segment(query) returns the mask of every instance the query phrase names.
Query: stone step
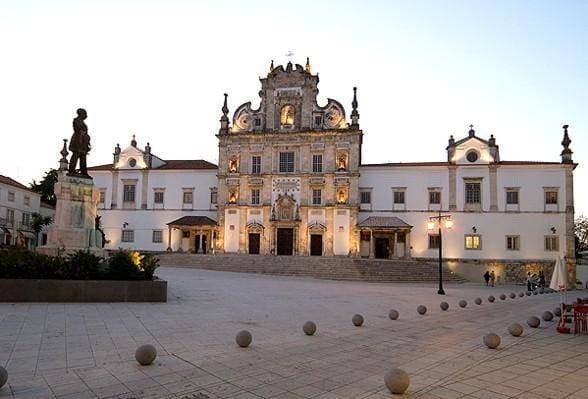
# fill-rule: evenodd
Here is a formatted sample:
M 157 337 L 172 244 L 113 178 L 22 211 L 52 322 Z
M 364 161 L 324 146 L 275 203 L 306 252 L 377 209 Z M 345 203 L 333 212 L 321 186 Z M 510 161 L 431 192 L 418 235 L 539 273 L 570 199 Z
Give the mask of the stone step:
M 161 266 L 197 268 L 209 270 L 291 276 L 311 277 L 325 279 L 374 282 L 436 282 L 438 278 L 438 267 L 437 263 L 406 260 L 381 260 L 340 257 L 267 256 L 253 255 L 234 255 L 222 254 L 212 255 L 182 254 L 158 254 Z M 444 282 L 464 282 L 464 279 L 444 269 Z

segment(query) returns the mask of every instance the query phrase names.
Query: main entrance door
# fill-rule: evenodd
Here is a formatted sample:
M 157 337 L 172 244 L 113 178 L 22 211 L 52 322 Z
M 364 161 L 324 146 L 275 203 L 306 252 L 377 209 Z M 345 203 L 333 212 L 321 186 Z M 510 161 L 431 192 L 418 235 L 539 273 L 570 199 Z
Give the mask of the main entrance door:
M 310 255 L 313 256 L 322 256 L 323 252 L 323 242 L 322 235 L 320 234 L 311 234 L 310 237 Z
M 294 234 L 292 228 L 277 228 L 277 255 L 293 255 L 293 242 Z
M 207 251 L 207 236 L 204 234 L 199 234 L 195 235 L 195 252 L 198 253 L 206 253 Z M 200 245 L 200 241 L 202 241 L 202 248 Z
M 385 259 L 389 258 L 389 239 L 387 238 L 375 238 L 375 256 L 376 258 Z
M 260 252 L 260 234 L 258 233 L 249 233 L 248 236 L 249 247 L 248 250 L 249 254 L 259 254 Z

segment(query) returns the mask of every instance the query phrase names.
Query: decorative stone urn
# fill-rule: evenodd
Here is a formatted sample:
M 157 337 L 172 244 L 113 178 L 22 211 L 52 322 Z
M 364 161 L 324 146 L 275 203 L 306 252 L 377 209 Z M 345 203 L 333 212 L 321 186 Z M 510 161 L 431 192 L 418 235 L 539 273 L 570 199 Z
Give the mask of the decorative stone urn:
M 96 225 L 97 205 L 99 198 L 99 191 L 94 186 L 92 178 L 76 175 L 72 176 L 61 170 L 54 188 L 57 201 L 55 219 L 48 229 L 47 244 L 39 248 L 40 252 L 51 255 L 61 254 L 78 250 L 86 250 L 96 253 L 102 253 L 102 236 L 97 234 Z

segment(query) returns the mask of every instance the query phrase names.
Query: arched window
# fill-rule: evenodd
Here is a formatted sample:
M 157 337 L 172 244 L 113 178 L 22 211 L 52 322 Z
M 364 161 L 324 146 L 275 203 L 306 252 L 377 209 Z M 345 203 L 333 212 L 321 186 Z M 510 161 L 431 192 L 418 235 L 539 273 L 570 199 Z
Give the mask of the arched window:
M 280 124 L 283 126 L 292 126 L 294 125 L 295 117 L 295 109 L 293 105 L 288 104 L 283 106 L 280 113 Z

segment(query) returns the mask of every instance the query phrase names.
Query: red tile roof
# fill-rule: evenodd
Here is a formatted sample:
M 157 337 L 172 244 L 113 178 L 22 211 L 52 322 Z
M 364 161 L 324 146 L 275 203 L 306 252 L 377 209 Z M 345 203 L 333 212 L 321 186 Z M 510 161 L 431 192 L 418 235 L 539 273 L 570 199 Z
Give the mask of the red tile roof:
M 214 170 L 218 168 L 217 165 L 204 160 L 165 160 L 166 164 L 162 166 L 157 168 L 153 168 L 153 170 Z M 100 165 L 89 167 L 88 170 L 100 171 L 101 170 L 113 170 L 113 164 L 103 164 L 105 165 Z
M 11 186 L 28 191 L 33 192 L 30 188 L 26 186 L 7 176 L 1 175 L 0 176 L 0 183 L 2 183 Z

